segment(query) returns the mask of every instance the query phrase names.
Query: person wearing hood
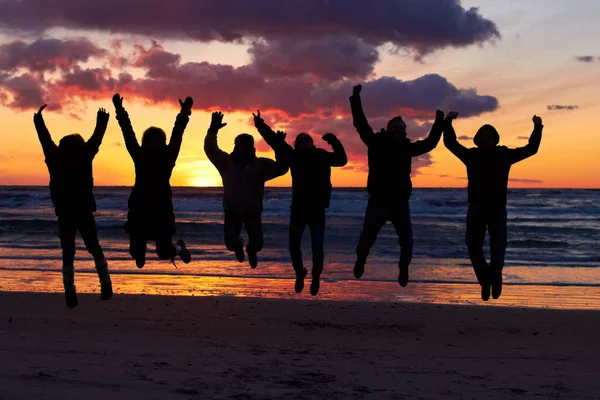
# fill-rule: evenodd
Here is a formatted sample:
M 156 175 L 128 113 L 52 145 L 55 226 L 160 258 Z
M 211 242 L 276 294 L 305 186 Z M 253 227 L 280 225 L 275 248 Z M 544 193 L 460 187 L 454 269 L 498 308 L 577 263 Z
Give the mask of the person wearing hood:
M 481 286 L 481 299 L 487 302 L 491 294 L 494 299 L 500 298 L 502 290 L 502 273 L 507 242 L 507 213 L 506 209 L 508 177 L 512 165 L 536 154 L 541 142 L 543 126 L 541 117 L 533 116 L 534 128 L 527 145 L 519 148 L 511 149 L 499 145 L 500 137 L 496 129 L 491 125 L 484 125 L 479 129 L 474 138 L 475 148 L 467 148 L 459 143 L 451 121 L 459 115 L 455 112 L 450 112 L 446 118 L 444 132 L 444 145 L 466 165 L 468 181 L 468 199 L 469 205 L 467 216 L 466 245 L 478 282 Z M 490 249 L 490 260 L 489 266 L 482 251 L 487 229 L 489 233 Z
M 78 229 L 88 251 L 93 257 L 101 288 L 101 300 L 109 300 L 113 294 L 112 285 L 106 259 L 98 240 L 96 224 L 93 214 L 96 210 L 96 204 L 93 192 L 93 171 L 92 164 L 101 144 L 108 124 L 109 114 L 102 108 L 98 110 L 95 130 L 87 142 L 78 134 L 71 134 L 60 139 L 58 147 L 54 142 L 41 114 L 47 105 L 43 104 L 33 118 L 34 123 L 44 154 L 50 177 L 50 193 L 58 220 L 60 241 L 62 250 L 62 271 L 66 305 L 70 308 L 77 308 L 78 302 L 74 280 L 75 237 Z
M 368 163 L 369 169 L 367 187 L 369 198 L 362 231 L 356 251 L 357 259 L 354 268 L 354 275 L 358 280 L 363 274 L 366 261 L 370 250 L 374 243 L 381 228 L 390 220 L 393 224 L 399 240 L 400 250 L 398 283 L 403 287 L 407 285 L 409 278 L 408 269 L 412 258 L 413 240 L 409 202 L 412 189 L 412 183 L 410 178 L 412 158 L 428 153 L 437 146 L 443 131 L 443 111 L 437 111 L 435 121 L 428 136 L 424 139 L 412 142 L 406 137 L 406 124 L 400 116 L 393 117 L 387 124 L 387 128 L 375 133 L 369 124 L 363 110 L 360 96 L 362 85 L 354 86 L 350 102 L 354 126 L 368 149 Z
M 258 263 L 257 254 L 263 247 L 263 241 L 262 220 L 264 188 L 265 182 L 286 174 L 289 168 L 278 157 L 274 160 L 256 157 L 253 137 L 245 132 L 235 137 L 233 153 L 229 154 L 221 150 L 218 145 L 217 136 L 220 129 L 227 125 L 223 120 L 223 113 L 214 111 L 205 140 L 204 149 L 208 158 L 221 174 L 224 191 L 223 205 L 224 209 L 224 237 L 226 248 L 230 251 L 235 253 L 238 262 L 243 263 L 245 259 L 243 241 L 240 235 L 242 226 L 245 226 L 249 239 L 246 251 L 251 268 L 256 268 Z
M 158 127 L 149 127 L 143 134 L 141 147 L 138 142 L 127 112 L 123 106 L 123 98 L 117 93 L 113 97 L 117 118 L 123 134 L 126 147 L 134 163 L 135 171 L 135 183 L 128 201 L 128 211 L 125 231 L 130 234 L 130 255 L 136 262 L 137 268 L 144 268 L 148 241 L 155 241 L 158 258 L 173 260 L 178 255 L 186 265 L 191 261 L 191 255 L 182 239 L 172 244 L 172 238 L 176 233 L 175 217 L 173 212 L 172 193 L 170 179 L 181 147 L 183 135 L 191 114 L 192 98 L 186 97 L 185 102 L 179 101 L 181 109 L 176 119 L 168 145 L 165 132 Z
M 304 286 L 304 279 L 309 273 L 303 265 L 301 249 L 302 236 L 306 226 L 310 228 L 313 261 L 310 293 L 314 296 L 318 294 L 320 286 L 320 277 L 323 271 L 324 255 L 325 211 L 330 205 L 332 188 L 331 181 L 331 167 L 341 167 L 347 165 L 347 157 L 343 146 L 337 137 L 332 133 L 326 133 L 321 137 L 332 147 L 333 153 L 316 147 L 311 136 L 306 133 L 297 134 L 293 148 L 285 142 L 285 133 L 280 131 L 276 133 L 263 121 L 259 110 L 253 120 L 264 141 L 274 149 L 276 154 L 289 164 L 292 177 L 292 199 L 289 232 L 289 249 L 296 276 L 295 289 L 296 293 L 301 293 Z

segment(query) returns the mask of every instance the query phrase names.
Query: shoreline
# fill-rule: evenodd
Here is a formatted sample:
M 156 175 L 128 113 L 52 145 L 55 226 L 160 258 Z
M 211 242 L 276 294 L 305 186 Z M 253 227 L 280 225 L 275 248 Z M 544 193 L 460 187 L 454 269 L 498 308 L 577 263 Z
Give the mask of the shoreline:
M 199 297 L 230 297 L 263 298 L 320 301 L 394 302 L 399 303 L 461 305 L 477 305 L 493 307 L 587 310 L 600 310 L 600 286 L 554 286 L 521 284 L 515 285 L 505 284 L 501 299 L 484 302 L 480 299 L 480 287 L 475 283 L 426 283 L 410 282 L 406 288 L 400 288 L 397 282 L 360 280 L 334 281 L 322 278 L 320 294 L 314 298 L 307 292 L 311 277 L 307 277 L 305 290 L 299 295 L 293 292 L 294 279 L 281 278 L 206 276 L 189 276 L 143 273 L 134 274 L 118 273 L 112 276 L 115 297 L 138 294 Z M 23 271 L 4 271 L 0 276 L 0 292 L 45 293 L 62 293 L 62 283 L 61 272 Z M 78 272 L 74 277 L 78 293 L 99 293 L 99 284 L 95 273 Z
M 354 398 L 358 399 L 405 398 L 441 399 L 454 398 L 525 399 L 534 396 L 544 398 L 595 399 L 600 388 L 600 362 L 595 351 L 600 323 L 600 312 L 587 310 L 514 309 L 491 307 L 406 303 L 393 303 L 213 297 L 121 295 L 103 303 L 97 295 L 80 294 L 80 307 L 74 310 L 66 309 L 63 294 L 0 292 L 0 353 L 4 359 L 0 366 L 0 398 L 78 398 L 145 399 L 234 398 L 255 400 L 270 398 Z

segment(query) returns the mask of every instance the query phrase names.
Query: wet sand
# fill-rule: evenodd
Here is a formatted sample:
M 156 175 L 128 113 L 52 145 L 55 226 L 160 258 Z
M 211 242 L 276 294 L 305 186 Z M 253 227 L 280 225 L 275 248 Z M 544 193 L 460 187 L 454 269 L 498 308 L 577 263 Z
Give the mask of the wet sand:
M 215 296 L 211 297 L 131 295 L 118 295 L 107 302 L 101 302 L 97 294 L 79 294 L 80 306 L 74 310 L 66 309 L 62 294 L 5 292 L 0 293 L 0 399 L 97 399 L 219 399 L 223 398 L 250 399 L 284 398 L 289 399 L 382 399 L 421 398 L 503 399 L 532 398 L 596 399 L 600 390 L 600 360 L 597 343 L 600 332 L 600 311 L 579 310 L 523 309 L 502 307 L 376 302 L 317 301 Z

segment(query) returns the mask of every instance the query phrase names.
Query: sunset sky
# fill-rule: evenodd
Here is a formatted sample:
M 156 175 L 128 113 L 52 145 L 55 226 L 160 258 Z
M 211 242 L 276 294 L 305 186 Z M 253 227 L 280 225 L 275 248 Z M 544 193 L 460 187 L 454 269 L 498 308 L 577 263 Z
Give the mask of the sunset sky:
M 373 128 L 379 131 L 392 116 L 402 115 L 407 122 L 409 136 L 414 140 L 427 134 L 436 109 L 459 111 L 460 116 L 454 125 L 462 143 L 470 148 L 475 131 L 486 122 L 495 126 L 501 135 L 501 143 L 510 147 L 525 145 L 533 127 L 531 119 L 535 113 L 544 119 L 544 137 L 538 154 L 512 168 L 510 187 L 600 187 L 600 131 L 597 121 L 600 115 L 600 2 L 596 0 L 491 0 L 469 1 L 445 0 L 284 0 L 230 0 L 208 1 L 186 0 L 105 0 L 100 2 L 64 0 L 0 0 L 0 185 L 47 185 L 48 174 L 31 117 L 41 104 L 48 103 L 44 118 L 56 142 L 67 133 L 81 133 L 86 139 L 93 131 L 97 109 L 102 106 L 111 112 L 108 129 L 94 166 L 96 185 L 133 185 L 133 164 L 124 147 L 110 98 L 116 92 L 121 93 L 139 139 L 148 126 L 162 127 L 169 135 L 179 107 L 177 98 L 194 97 L 194 107 L 171 183 L 175 186 L 220 186 L 220 176 L 204 155 L 203 143 L 212 110 L 222 110 L 228 124 L 218 136 L 222 149 L 231 151 L 235 135 L 246 132 L 260 138 L 252 124 L 252 112 L 259 108 L 268 123 L 287 132 L 290 144 L 299 132 L 310 131 L 319 147 L 328 147 L 318 136 L 330 131 L 339 135 L 349 155 L 349 165 L 332 173 L 334 186 L 364 186 L 366 182 L 366 149 L 352 126 L 348 98 L 354 85 L 362 82 L 364 107 Z M 465 187 L 466 168 L 441 144 L 429 154 L 412 160 L 415 187 Z M 274 186 L 288 186 L 290 174 L 269 183 Z M 261 156 L 274 157 L 262 142 L 257 144 Z

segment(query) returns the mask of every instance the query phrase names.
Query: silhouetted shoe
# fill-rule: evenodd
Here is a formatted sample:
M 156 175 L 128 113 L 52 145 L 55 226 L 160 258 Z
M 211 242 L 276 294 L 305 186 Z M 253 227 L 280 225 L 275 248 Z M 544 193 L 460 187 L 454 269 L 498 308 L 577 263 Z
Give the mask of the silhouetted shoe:
M 257 267 L 258 262 L 257 257 L 257 253 L 254 253 L 248 252 L 248 260 L 250 265 L 253 269 Z
M 110 281 L 105 283 L 101 283 L 101 300 L 107 300 L 111 298 L 113 294 L 112 285 Z
M 363 276 L 367 257 L 366 255 L 358 255 L 357 258 L 354 268 L 354 274 L 355 278 L 359 279 Z
M 502 272 L 496 272 L 497 275 L 493 277 L 492 286 L 492 295 L 493 299 L 498 299 L 500 296 L 502 292 Z
M 481 286 L 481 297 L 483 301 L 487 301 L 490 297 L 490 286 L 489 284 L 485 284 Z
M 191 254 L 190 252 L 187 248 L 183 240 L 179 239 L 176 243 L 180 248 L 179 254 L 178 254 L 184 263 L 186 264 L 190 263 L 191 259 Z
M 145 263 L 145 257 L 141 258 L 135 259 L 136 263 L 136 266 L 140 269 L 142 269 L 144 267 Z
M 65 296 L 66 304 L 68 308 L 72 309 L 78 306 L 78 301 L 75 288 L 74 287 L 71 289 L 69 289 L 65 291 Z
M 313 276 L 312 281 L 310 287 L 310 293 L 312 296 L 316 296 L 318 294 L 320 287 L 320 277 L 318 276 Z
M 300 293 L 303 291 L 304 285 L 304 280 L 307 275 L 308 271 L 305 267 L 301 273 L 296 273 L 295 290 L 296 293 Z
M 406 287 L 408 283 L 409 279 L 408 266 L 404 267 L 400 267 L 399 269 L 398 282 L 399 283 L 401 287 Z

